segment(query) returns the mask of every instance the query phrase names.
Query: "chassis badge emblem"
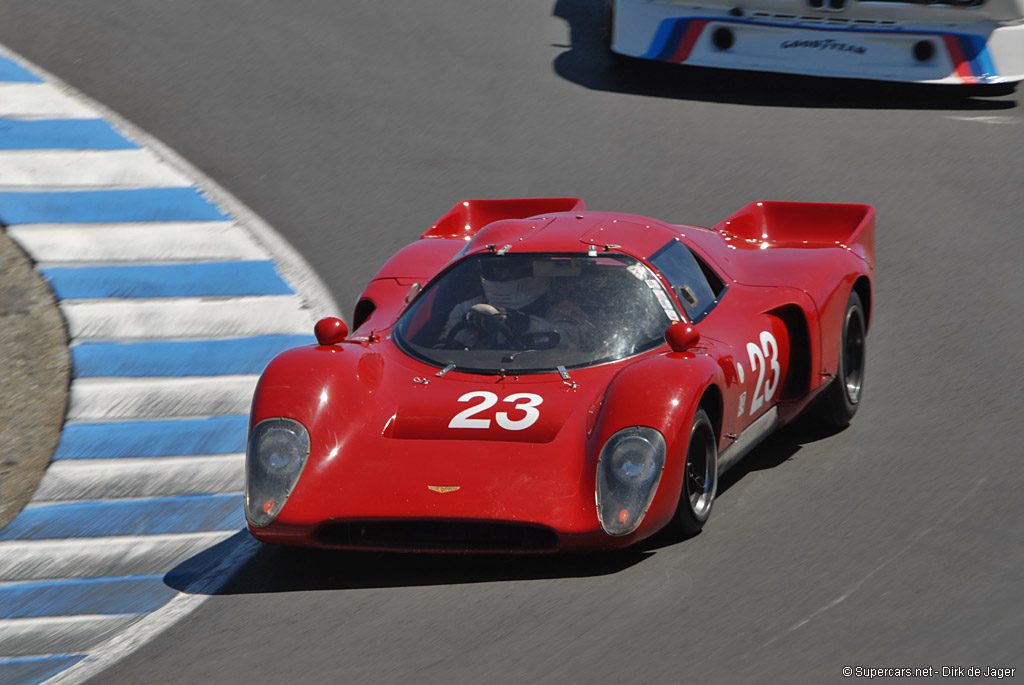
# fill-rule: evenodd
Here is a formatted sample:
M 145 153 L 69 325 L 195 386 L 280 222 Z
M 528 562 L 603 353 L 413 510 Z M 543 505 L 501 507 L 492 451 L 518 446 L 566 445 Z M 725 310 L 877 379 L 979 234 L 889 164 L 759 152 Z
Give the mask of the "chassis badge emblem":
M 447 493 L 459 490 L 461 486 L 442 486 L 428 485 L 427 487 L 432 491 L 440 493 Z

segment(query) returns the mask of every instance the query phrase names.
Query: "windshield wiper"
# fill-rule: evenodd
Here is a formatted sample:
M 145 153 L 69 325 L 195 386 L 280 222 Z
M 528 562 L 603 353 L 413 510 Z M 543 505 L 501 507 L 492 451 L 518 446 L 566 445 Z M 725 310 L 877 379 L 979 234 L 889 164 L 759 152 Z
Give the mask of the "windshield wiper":
M 502 357 L 501 360 L 502 363 L 511 363 L 515 361 L 517 357 L 523 354 L 531 352 L 536 352 L 539 350 L 533 349 L 526 349 L 515 351 Z

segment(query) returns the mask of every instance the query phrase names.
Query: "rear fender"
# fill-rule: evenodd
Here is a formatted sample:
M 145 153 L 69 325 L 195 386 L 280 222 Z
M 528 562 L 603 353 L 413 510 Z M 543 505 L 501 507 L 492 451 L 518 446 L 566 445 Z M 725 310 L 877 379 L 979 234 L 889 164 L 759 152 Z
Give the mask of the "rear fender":
M 818 312 L 812 299 L 805 292 L 793 289 L 788 289 L 794 301 L 774 308 L 766 312 L 782 321 L 787 333 L 789 355 L 785 385 L 780 396 L 783 401 L 799 399 L 821 383 L 816 371 L 821 363 L 821 337 L 819 333 Z
M 410 295 L 419 291 L 415 284 L 423 285 L 426 281 L 413 278 L 382 278 L 371 281 L 358 300 L 352 319 L 353 329 L 350 337 L 356 338 L 368 336 L 374 331 L 380 332 L 391 327 L 405 307 Z

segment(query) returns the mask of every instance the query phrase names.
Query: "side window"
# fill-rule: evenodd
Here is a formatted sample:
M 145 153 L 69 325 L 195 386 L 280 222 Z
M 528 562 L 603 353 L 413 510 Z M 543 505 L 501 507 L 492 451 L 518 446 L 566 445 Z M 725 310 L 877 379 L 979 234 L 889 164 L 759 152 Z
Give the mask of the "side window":
M 671 285 L 691 322 L 696 322 L 706 316 L 717 303 L 725 288 L 724 282 L 684 244 L 677 240 L 672 240 L 650 257 L 649 262 L 664 275 Z

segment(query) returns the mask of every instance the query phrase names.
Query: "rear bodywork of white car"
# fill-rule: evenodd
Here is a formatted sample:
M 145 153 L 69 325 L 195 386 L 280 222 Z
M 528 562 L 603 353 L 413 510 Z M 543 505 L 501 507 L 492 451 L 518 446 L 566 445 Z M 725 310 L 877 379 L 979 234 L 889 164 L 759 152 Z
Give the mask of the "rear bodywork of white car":
M 1011 83 L 1024 79 L 1024 0 L 945 0 L 913 2 L 902 0 L 710 0 L 696 4 L 691 0 L 612 0 L 611 51 L 628 56 L 690 65 L 823 76 L 926 83 L 969 84 Z

